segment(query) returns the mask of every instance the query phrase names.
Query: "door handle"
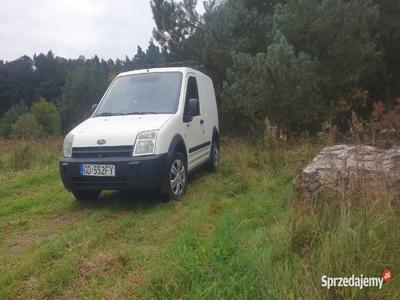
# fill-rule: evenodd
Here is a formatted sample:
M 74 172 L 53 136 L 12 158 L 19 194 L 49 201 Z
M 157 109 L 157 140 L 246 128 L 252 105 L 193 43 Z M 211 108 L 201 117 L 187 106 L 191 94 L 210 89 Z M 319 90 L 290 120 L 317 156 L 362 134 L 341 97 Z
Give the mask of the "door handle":
M 204 120 L 202 118 L 200 121 L 200 124 L 204 124 Z

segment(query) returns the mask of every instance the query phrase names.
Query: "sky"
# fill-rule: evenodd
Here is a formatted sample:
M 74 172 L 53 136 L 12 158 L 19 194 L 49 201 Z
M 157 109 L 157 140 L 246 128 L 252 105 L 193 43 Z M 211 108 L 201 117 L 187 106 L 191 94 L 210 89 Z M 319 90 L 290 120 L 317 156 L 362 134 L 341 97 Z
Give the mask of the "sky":
M 137 50 L 138 45 L 146 49 L 152 35 L 152 30 L 155 25 L 152 15 L 149 0 L 5 0 L 1 0 L 0 19 L 0 60 L 10 61 L 25 55 L 32 56 L 41 52 L 46 53 L 51 49 L 56 55 L 68 58 L 76 58 L 82 55 L 89 58 L 97 54 L 101 59 L 118 58 L 124 59 L 126 55 L 133 57 Z M 200 12 L 202 7 L 201 0 L 198 6 Z

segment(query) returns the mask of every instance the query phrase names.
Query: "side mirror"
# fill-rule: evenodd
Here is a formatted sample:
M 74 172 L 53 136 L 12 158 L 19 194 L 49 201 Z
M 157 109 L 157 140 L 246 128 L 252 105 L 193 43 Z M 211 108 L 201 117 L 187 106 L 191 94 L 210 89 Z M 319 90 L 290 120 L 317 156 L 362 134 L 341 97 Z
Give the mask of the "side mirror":
M 90 115 L 92 115 L 95 111 L 98 105 L 99 104 L 96 104 L 92 105 L 90 112 Z
M 193 120 L 193 116 L 191 112 L 190 108 L 186 108 L 188 109 L 185 109 L 183 118 L 183 122 L 187 123 L 192 121 Z
M 192 98 L 190 99 L 189 99 L 187 103 L 187 107 L 185 107 L 184 116 L 183 122 L 190 122 L 193 120 L 193 116 L 199 115 L 198 114 L 198 99 Z
M 194 116 L 199 115 L 199 100 L 195 98 L 191 98 L 191 100 L 190 98 L 188 102 L 189 106 L 189 109 L 193 117 Z

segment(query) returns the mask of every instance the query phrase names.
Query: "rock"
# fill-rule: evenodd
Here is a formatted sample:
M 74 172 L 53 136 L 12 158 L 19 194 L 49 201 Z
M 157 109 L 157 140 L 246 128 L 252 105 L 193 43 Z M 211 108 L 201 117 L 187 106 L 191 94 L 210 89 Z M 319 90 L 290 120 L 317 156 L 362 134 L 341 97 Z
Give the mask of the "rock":
M 398 199 L 400 194 L 400 146 L 394 147 L 386 150 L 364 145 L 358 146 L 340 145 L 324 148 L 294 180 L 295 188 L 301 193 L 303 197 L 315 199 L 326 189 L 337 191 L 348 186 L 348 184 L 357 180 L 367 187 L 376 188 L 377 185 L 384 186 L 386 191 L 393 195 Z

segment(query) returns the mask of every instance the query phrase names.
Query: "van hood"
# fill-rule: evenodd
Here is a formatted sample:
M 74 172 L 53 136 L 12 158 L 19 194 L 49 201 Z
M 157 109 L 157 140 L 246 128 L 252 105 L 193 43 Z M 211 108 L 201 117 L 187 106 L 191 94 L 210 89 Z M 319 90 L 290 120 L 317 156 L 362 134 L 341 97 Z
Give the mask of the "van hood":
M 100 117 L 89 118 L 73 129 L 71 132 L 74 136 L 73 147 L 91 147 L 98 146 L 97 141 L 100 139 L 106 140 L 104 146 L 111 146 L 134 145 L 137 135 L 141 132 L 151 130 L 158 130 L 174 115 L 170 114 L 152 114 L 150 115 L 136 115 L 122 116 Z

